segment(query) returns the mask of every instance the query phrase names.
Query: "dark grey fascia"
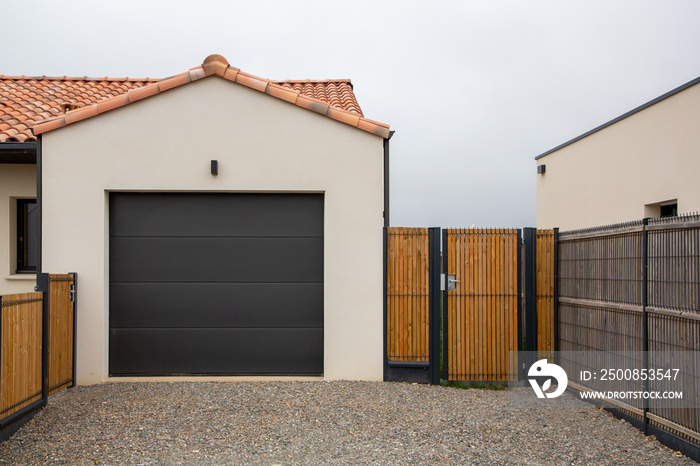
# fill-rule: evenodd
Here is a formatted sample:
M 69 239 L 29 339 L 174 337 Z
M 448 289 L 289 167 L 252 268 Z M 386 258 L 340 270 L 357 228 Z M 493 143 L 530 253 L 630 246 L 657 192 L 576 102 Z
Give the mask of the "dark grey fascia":
M 13 142 L 8 142 L 0 143 L 0 164 L 36 164 L 37 160 L 36 154 L 37 152 L 37 143 L 34 141 L 25 143 Z

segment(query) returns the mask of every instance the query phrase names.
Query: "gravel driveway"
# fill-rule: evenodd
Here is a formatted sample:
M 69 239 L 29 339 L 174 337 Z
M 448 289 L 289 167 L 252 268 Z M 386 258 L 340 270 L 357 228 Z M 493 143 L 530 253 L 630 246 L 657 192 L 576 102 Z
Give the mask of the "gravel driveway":
M 507 409 L 507 392 L 379 382 L 317 382 L 230 382 L 116 383 L 72 388 L 52 396 L 47 408 L 0 446 L 0 464 L 281 464 L 650 464 L 697 464 L 688 458 L 681 456 L 606 412 L 572 398 L 573 409 L 559 410 Z

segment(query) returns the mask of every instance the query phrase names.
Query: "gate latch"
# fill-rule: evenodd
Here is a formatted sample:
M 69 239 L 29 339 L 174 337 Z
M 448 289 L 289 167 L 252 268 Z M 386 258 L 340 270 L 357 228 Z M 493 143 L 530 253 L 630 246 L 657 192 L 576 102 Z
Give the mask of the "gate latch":
M 456 283 L 461 282 L 458 280 L 456 280 L 456 275 L 447 274 L 447 290 L 456 290 Z M 441 274 L 441 288 L 440 286 L 441 291 L 445 291 L 445 274 Z
M 75 302 L 75 294 L 76 290 L 75 288 L 75 284 L 71 284 L 70 287 L 70 302 Z

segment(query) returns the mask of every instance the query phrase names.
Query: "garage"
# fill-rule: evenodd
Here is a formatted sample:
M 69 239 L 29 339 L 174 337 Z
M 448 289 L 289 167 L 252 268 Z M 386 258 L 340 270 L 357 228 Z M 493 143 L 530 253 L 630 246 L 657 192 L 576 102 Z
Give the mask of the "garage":
M 324 194 L 156 193 L 112 192 L 109 197 L 109 376 L 187 375 L 323 375 L 324 348 Z
M 37 203 L 41 210 L 40 271 L 68 271 L 78 273 L 75 368 L 78 385 L 138 379 L 144 381 L 175 377 L 247 375 L 276 379 L 300 376 L 330 380 L 383 380 L 383 227 L 389 223 L 389 125 L 364 118 L 349 80 L 271 81 L 240 70 L 216 54 L 188 71 L 55 117 L 33 127 L 37 139 Z

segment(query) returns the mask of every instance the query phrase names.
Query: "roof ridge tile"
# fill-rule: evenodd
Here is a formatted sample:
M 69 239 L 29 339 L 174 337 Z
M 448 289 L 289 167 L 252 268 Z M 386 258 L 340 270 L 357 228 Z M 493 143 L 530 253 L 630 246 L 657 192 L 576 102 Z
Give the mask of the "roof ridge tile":
M 201 65 L 190 69 L 186 72 L 158 80 L 148 78 L 144 80 L 87 78 L 75 78 L 74 81 L 89 84 L 82 92 L 90 96 L 108 96 L 102 99 L 83 99 L 77 103 L 82 106 L 75 110 L 40 121 L 35 121 L 32 132 L 36 135 L 115 109 L 202 78 L 215 75 L 230 81 L 267 94 L 295 105 L 315 112 L 340 122 L 385 138 L 390 137 L 389 125 L 371 120 L 364 117 L 352 91 L 352 82 L 348 79 L 329 79 L 321 81 L 303 80 L 276 81 L 263 78 L 244 72 L 233 66 L 221 55 L 209 55 Z M 101 86 L 90 89 L 100 82 L 111 82 L 119 81 L 123 85 L 108 91 Z M 73 100 L 82 96 L 71 91 L 62 99 Z M 138 83 L 143 85 L 135 87 L 128 86 L 124 83 Z M 65 77 L 55 79 L 69 82 L 74 79 Z M 121 90 L 119 94 L 114 95 L 113 90 Z M 26 131 L 28 138 L 32 134 Z M 46 114 L 51 109 L 44 109 Z M 21 92 L 29 92 L 29 88 Z M 0 80 L 5 78 L 0 74 Z

